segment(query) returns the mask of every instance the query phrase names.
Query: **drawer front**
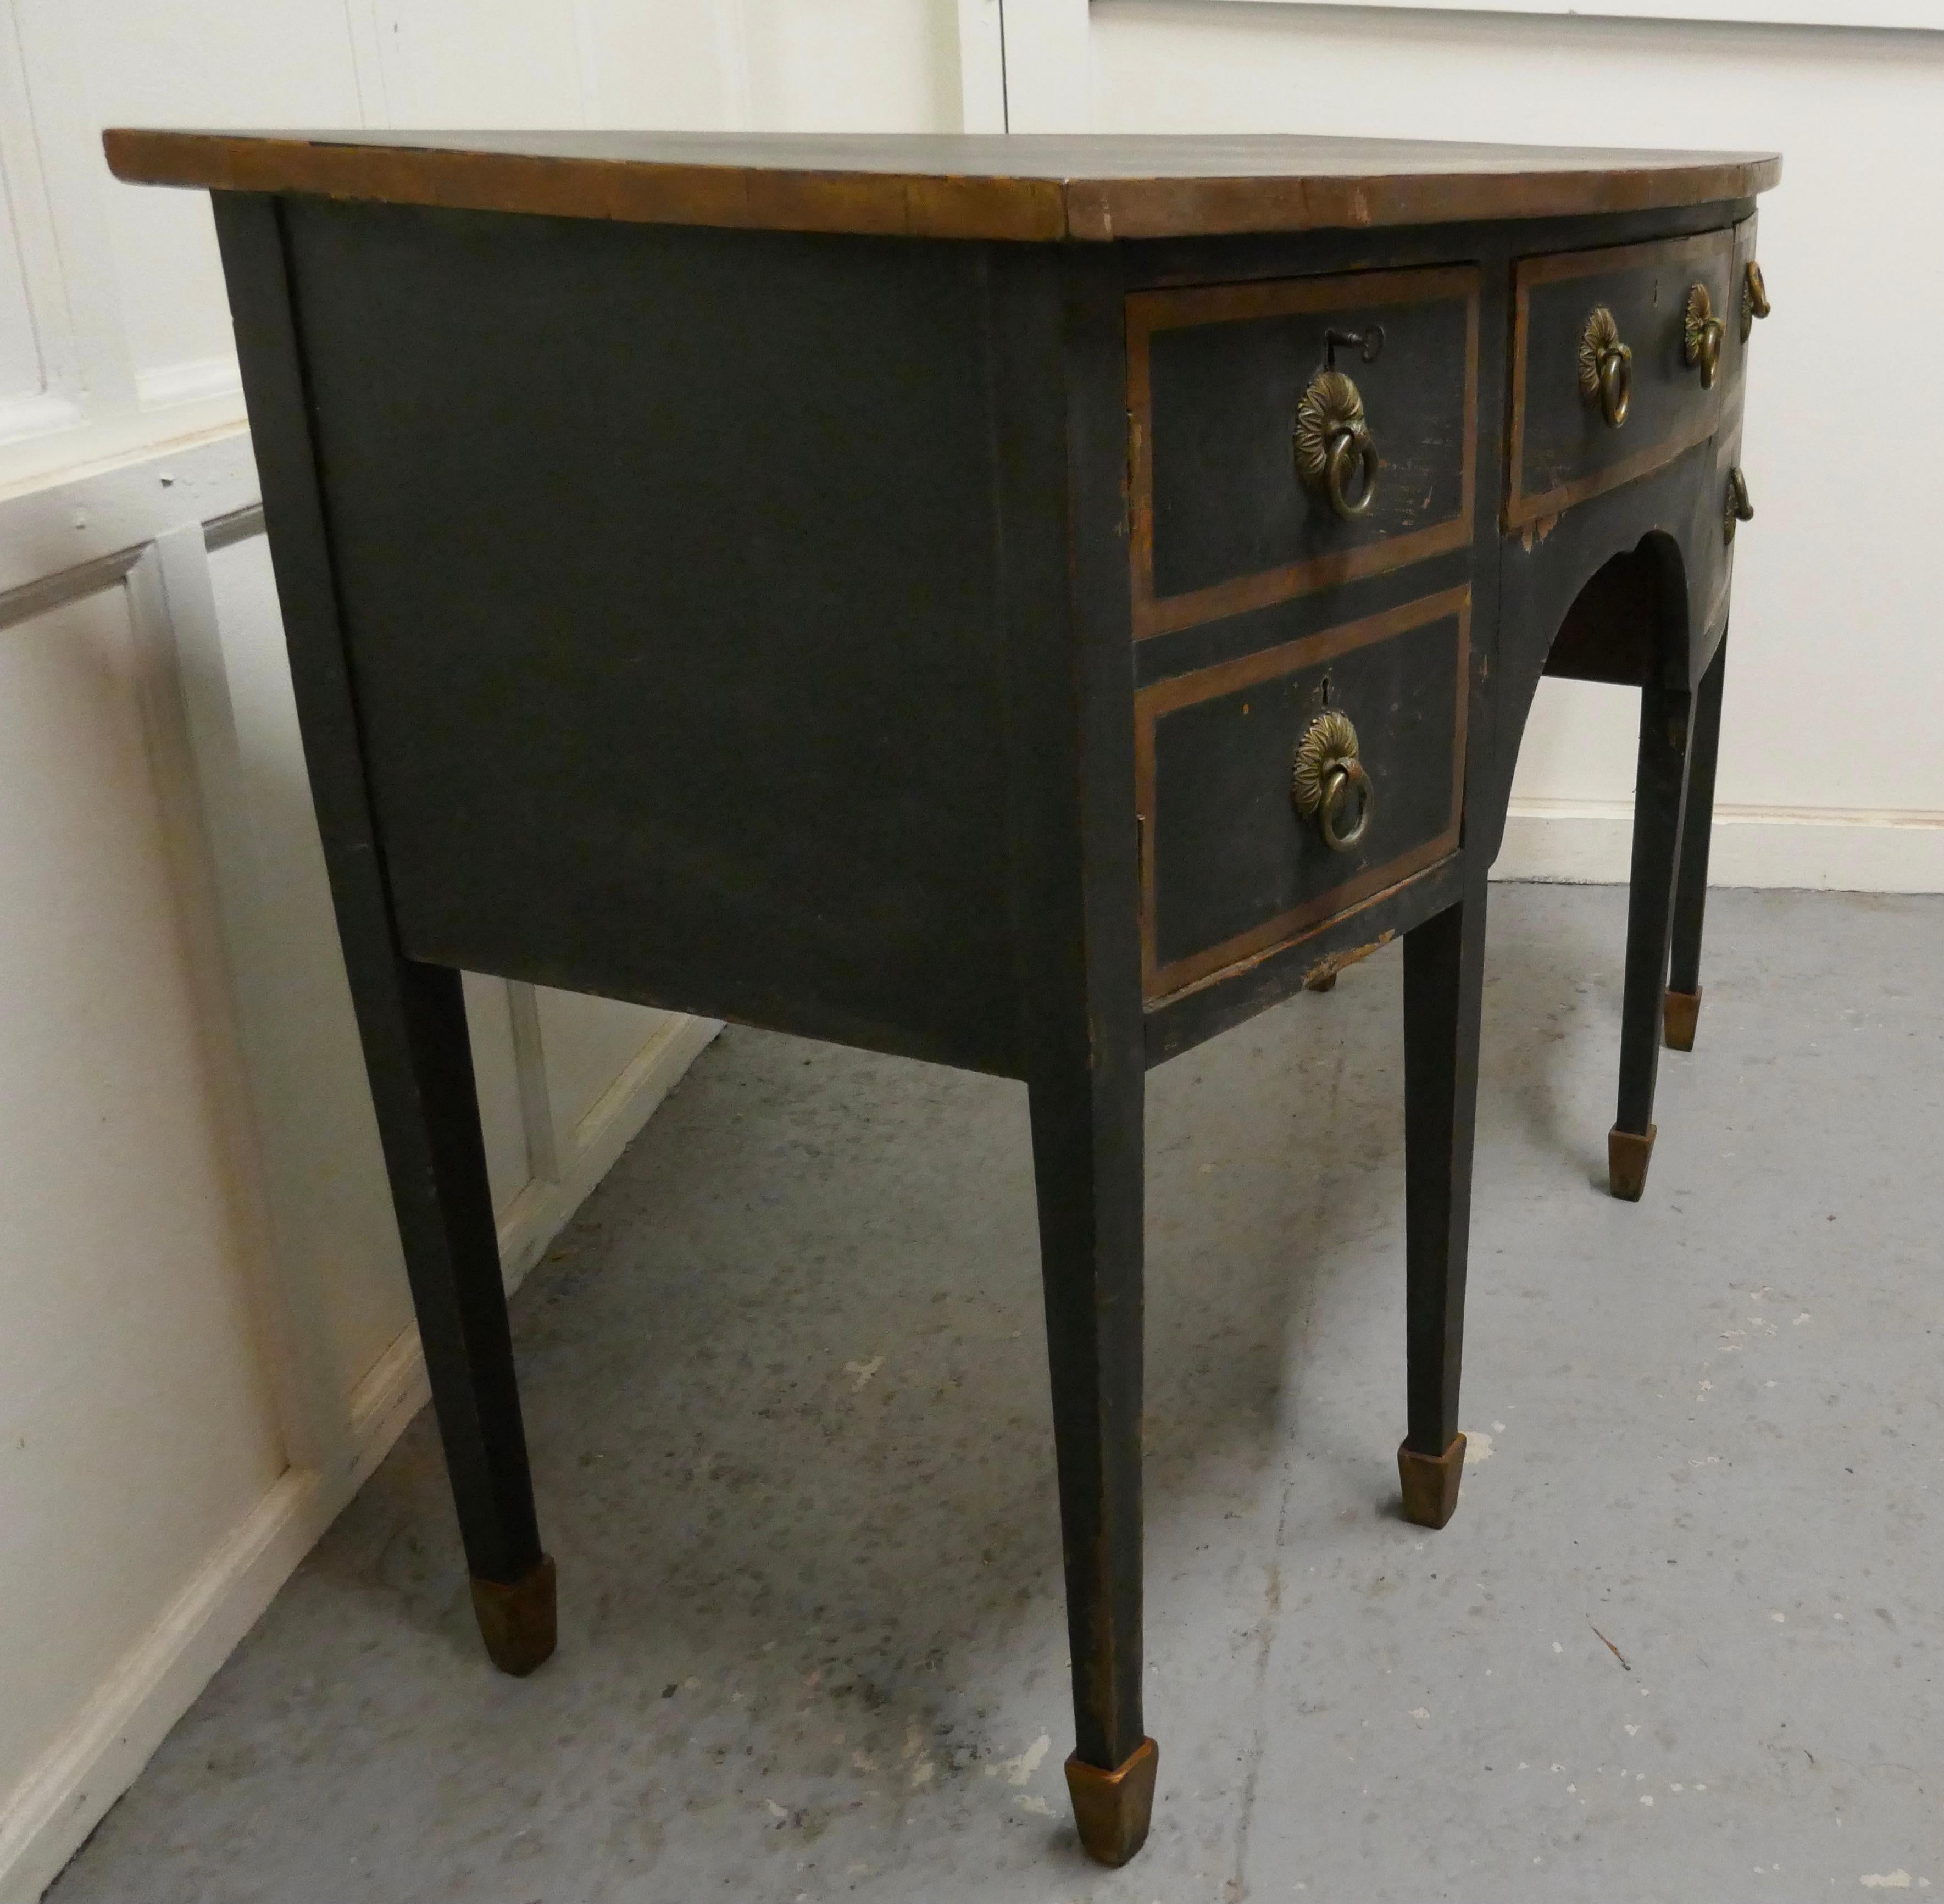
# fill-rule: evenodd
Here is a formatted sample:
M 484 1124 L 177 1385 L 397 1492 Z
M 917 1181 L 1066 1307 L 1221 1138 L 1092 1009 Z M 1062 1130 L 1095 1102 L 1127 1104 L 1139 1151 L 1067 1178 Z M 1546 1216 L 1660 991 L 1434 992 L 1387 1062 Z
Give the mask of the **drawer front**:
M 1714 432 L 1730 368 L 1739 360 L 1739 283 L 1734 279 L 1734 233 L 1726 229 L 1687 238 L 1523 260 L 1515 268 L 1513 373 L 1506 526 L 1518 528 L 1661 467 Z M 1610 313 L 1619 341 L 1627 348 L 1630 394 L 1622 421 L 1610 424 L 1598 392 L 1583 388 L 1582 360 L 1597 311 Z M 1709 310 L 1724 327 L 1719 370 L 1712 386 L 1704 386 L 1700 367 L 1689 361 L 1687 312 L 1695 286 L 1706 289 Z
M 1144 995 L 1152 1001 L 1300 937 L 1456 850 L 1462 809 L 1470 608 L 1469 588 L 1460 588 L 1266 651 L 1156 683 L 1137 694 L 1137 803 L 1140 817 Z M 1353 847 L 1340 850 L 1326 843 L 1318 818 L 1300 813 L 1292 789 L 1297 749 L 1320 718 L 1333 710 L 1353 725 L 1370 801 L 1367 829 Z M 1349 832 L 1354 808 L 1340 813 L 1340 831 Z
M 1475 270 L 1451 267 L 1133 294 L 1127 301 L 1134 635 L 1158 635 L 1466 546 L 1472 538 L 1475 460 L 1478 290 Z M 1300 405 L 1331 354 L 1327 333 L 1365 337 L 1380 327 L 1382 345 L 1370 361 L 1355 345 L 1335 348 L 1333 368 L 1353 380 L 1379 464 L 1368 510 L 1347 520 L 1332 506 L 1324 484 L 1299 474 L 1296 439 Z M 1345 488 L 1352 504 L 1361 499 L 1361 473 Z

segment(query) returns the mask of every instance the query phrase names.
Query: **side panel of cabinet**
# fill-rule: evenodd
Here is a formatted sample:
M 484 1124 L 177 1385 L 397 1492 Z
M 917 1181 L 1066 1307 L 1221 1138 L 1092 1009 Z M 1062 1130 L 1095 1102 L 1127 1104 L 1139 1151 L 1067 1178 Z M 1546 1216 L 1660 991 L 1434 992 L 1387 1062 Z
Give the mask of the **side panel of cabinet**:
M 726 232 L 297 201 L 287 211 L 321 465 L 370 782 L 403 946 L 429 961 L 999 1070 L 1016 1063 L 1018 1016 L 1007 913 L 998 574 L 983 254 L 979 247 Z

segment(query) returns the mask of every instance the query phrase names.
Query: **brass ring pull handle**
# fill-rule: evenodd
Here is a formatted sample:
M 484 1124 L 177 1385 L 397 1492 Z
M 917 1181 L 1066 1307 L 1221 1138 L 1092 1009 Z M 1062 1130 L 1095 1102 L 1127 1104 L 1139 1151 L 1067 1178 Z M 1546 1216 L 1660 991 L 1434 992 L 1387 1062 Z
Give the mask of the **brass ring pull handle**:
M 1324 497 L 1338 518 L 1352 521 L 1369 513 L 1375 497 L 1381 460 L 1365 417 L 1363 401 L 1354 382 L 1343 372 L 1327 369 L 1316 373 L 1298 404 L 1294 430 L 1294 457 L 1297 475 L 1305 488 Z M 1352 496 L 1351 481 L 1360 466 L 1361 488 Z
M 1724 541 L 1733 542 L 1739 522 L 1752 520 L 1755 512 L 1743 472 L 1738 466 L 1730 469 L 1724 513 Z
M 1750 337 L 1755 320 L 1768 317 L 1771 308 L 1759 263 L 1752 260 L 1746 266 L 1740 303 L 1739 336 L 1745 343 Z
M 1367 429 L 1360 434 L 1346 429 L 1339 431 L 1330 440 L 1325 467 L 1325 490 L 1333 511 L 1342 519 L 1352 520 L 1368 512 L 1374 498 L 1380 463 L 1373 439 Z M 1355 500 L 1349 500 L 1349 472 L 1354 464 L 1361 464 L 1361 485 Z
M 1354 757 L 1336 764 L 1325 774 L 1323 798 L 1317 819 L 1325 843 L 1333 851 L 1353 851 L 1367 833 L 1372 813 L 1371 790 L 1368 776 L 1361 761 Z M 1346 832 L 1343 826 L 1340 814 L 1352 798 L 1355 801 L 1355 820 Z
M 1721 319 L 1713 313 L 1711 297 L 1706 285 L 1697 282 L 1690 288 L 1684 312 L 1683 328 L 1684 361 L 1689 368 L 1699 368 L 1703 388 L 1712 388 L 1718 373 L 1726 328 Z
M 1291 797 L 1300 814 L 1315 820 L 1325 844 L 1334 852 L 1352 852 L 1367 835 L 1374 811 L 1374 790 L 1359 757 L 1359 743 L 1353 724 L 1340 709 L 1330 709 L 1315 718 L 1295 750 Z
M 1589 402 L 1598 402 L 1606 426 L 1616 429 L 1624 425 L 1630 404 L 1632 378 L 1632 351 L 1620 339 L 1616 322 L 1608 307 L 1601 306 L 1589 314 L 1583 329 L 1578 352 L 1578 381 L 1583 397 Z
M 1625 346 L 1609 354 L 1601 362 L 1599 378 L 1599 398 L 1603 416 L 1609 427 L 1619 428 L 1624 424 L 1631 404 L 1631 352 Z

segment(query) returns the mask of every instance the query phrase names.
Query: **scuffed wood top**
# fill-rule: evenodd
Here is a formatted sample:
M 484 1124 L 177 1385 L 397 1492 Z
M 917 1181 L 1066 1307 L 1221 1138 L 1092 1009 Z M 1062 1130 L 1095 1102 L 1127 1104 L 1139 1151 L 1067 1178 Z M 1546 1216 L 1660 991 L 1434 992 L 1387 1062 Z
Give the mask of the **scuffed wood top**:
M 1563 148 L 1283 136 L 811 135 L 634 132 L 208 132 L 109 129 L 103 143 L 115 176 L 129 182 L 641 222 L 933 237 L 1059 241 L 1345 228 L 1650 210 L 1752 197 L 1779 180 L 1775 155 Z

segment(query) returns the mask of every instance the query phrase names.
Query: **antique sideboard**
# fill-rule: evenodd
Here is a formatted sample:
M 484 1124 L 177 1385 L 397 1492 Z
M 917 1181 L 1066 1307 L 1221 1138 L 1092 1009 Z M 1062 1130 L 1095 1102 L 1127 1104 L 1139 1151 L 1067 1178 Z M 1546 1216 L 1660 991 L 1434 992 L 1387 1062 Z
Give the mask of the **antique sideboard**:
M 1731 566 L 1750 491 L 1738 466 L 1746 359 L 1767 302 L 1755 251 L 1755 198 L 1779 177 L 1776 158 L 1279 138 L 773 137 L 620 134 L 227 134 L 124 131 L 106 137 L 118 177 L 212 190 L 311 778 L 478 1617 L 492 1660 L 524 1674 L 553 1650 L 555 1578 L 537 1531 L 460 996 L 462 967 L 651 1003 L 1024 1079 L 1031 1107 L 1076 1717 L 1068 1782 L 1086 1849 L 1118 1864 L 1146 1838 L 1156 1774 L 1141 1681 L 1143 1072 L 1401 937 L 1407 1100 L 1407 1432 L 1398 1454 L 1404 1512 L 1438 1527 L 1455 1509 L 1463 1448 L 1458 1399 L 1487 886 L 1527 708 L 1546 671 L 1639 690 L 1639 761 L 1611 1188 L 1638 1198 L 1647 1172 L 1658 1047 L 1691 1046 Z

